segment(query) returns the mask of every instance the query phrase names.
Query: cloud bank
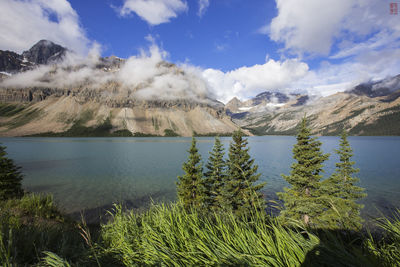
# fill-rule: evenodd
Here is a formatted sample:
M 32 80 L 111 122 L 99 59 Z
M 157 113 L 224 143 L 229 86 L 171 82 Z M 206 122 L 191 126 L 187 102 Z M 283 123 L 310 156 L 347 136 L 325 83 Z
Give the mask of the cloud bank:
M 15 88 L 38 87 L 78 90 L 86 89 L 101 92 L 103 97 L 108 97 L 110 96 L 143 100 L 170 100 L 183 99 L 194 100 L 198 102 L 208 101 L 208 98 L 215 98 L 209 88 L 207 82 L 203 80 L 198 69 L 190 66 L 183 66 L 179 67 L 165 61 L 168 54 L 153 43 L 148 50 L 142 50 L 139 55 L 130 57 L 119 66 L 115 65 L 107 65 L 103 67 L 106 63 L 100 59 L 97 47 L 93 47 L 86 58 L 69 52 L 63 62 L 56 65 L 43 65 L 35 69 L 17 74 L 7 78 L 0 83 L 0 87 L 11 87 Z
M 256 95 L 264 91 L 275 91 L 288 89 L 293 83 L 306 76 L 308 69 L 308 65 L 295 59 L 290 59 L 282 61 L 277 61 L 270 59 L 261 65 L 256 65 L 249 67 L 242 67 L 228 72 L 224 72 L 214 69 L 207 69 L 203 71 L 202 75 L 212 88 L 218 99 L 226 103 L 228 101 L 235 96 L 243 99 L 247 99 Z
M 8 0 L 0 0 L 0 46 L 2 50 L 10 50 L 20 53 L 28 47 L 30 47 L 39 40 L 44 39 L 51 40 L 80 54 L 86 54 L 91 43 L 80 24 L 78 15 L 67 0 L 26 0 L 22 1 Z
M 119 10 L 119 14 L 122 16 L 128 16 L 134 13 L 151 25 L 157 25 L 168 22 L 172 19 L 177 17 L 179 13 L 185 12 L 188 8 L 186 2 L 181 0 L 124 0 L 124 4 Z

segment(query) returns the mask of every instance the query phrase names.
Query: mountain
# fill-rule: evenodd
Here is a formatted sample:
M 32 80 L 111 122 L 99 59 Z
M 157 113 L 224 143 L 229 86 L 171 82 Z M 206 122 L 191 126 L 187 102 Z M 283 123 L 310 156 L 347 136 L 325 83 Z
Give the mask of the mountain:
M 184 136 L 216 134 L 228 134 L 238 128 L 226 114 L 222 103 L 208 97 L 206 87 L 194 76 L 173 64 L 153 58 L 127 60 L 112 56 L 89 61 L 79 61 L 70 66 L 66 63 L 56 64 L 68 50 L 51 42 L 42 40 L 21 55 L 9 52 L 15 61 L 15 70 L 11 76 L 6 75 L 0 83 L 0 136 L 23 136 L 30 135 L 53 136 L 143 136 L 151 135 L 164 136 Z M 33 63 L 31 69 L 26 71 L 20 66 L 25 62 Z M 11 71 L 12 64 L 5 69 Z
M 31 68 L 33 64 L 32 63 L 25 60 L 24 60 L 23 56 L 13 52 L 9 51 L 4 51 L 0 50 L 0 71 L 4 76 L 8 76 L 14 73 L 27 70 Z
M 0 50 L 0 75 L 1 73 L 0 79 L 13 74 L 23 71 L 32 70 L 36 66 L 43 64 L 55 63 L 62 60 L 68 50 L 65 48 L 50 41 L 46 40 L 41 40 L 34 45 L 28 50 L 23 52 L 21 55 L 11 51 L 6 51 Z
M 22 53 L 23 58 L 31 62 L 38 64 L 47 64 L 52 62 L 56 62 L 62 60 L 66 53 L 67 49 L 59 45 L 47 40 L 40 40 L 28 50 Z
M 351 135 L 400 135 L 400 75 L 371 83 L 361 84 L 356 86 L 350 90 L 342 93 L 338 93 L 326 97 L 314 98 L 304 95 L 296 95 L 295 104 L 293 99 L 280 106 L 273 109 L 249 108 L 244 116 L 237 116 L 238 113 L 231 115 L 235 123 L 257 135 L 292 135 L 296 133 L 297 127 L 302 117 L 306 115 L 313 133 L 319 135 L 337 135 L 345 128 Z
M 350 90 L 325 97 L 309 95 L 277 92 L 263 92 L 248 100 L 242 101 L 235 97 L 225 105 L 211 97 L 205 82 L 194 73 L 165 61 L 157 55 L 124 59 L 114 56 L 101 58 L 75 59 L 71 56 L 68 61 L 61 61 L 69 50 L 49 41 L 42 40 L 20 55 L 10 51 L 0 51 L 0 136 L 20 136 L 31 135 L 54 136 L 142 136 L 150 135 L 165 136 L 178 135 L 182 136 L 218 134 L 229 134 L 240 126 L 249 134 L 261 135 L 282 134 L 290 135 L 295 134 L 301 118 L 306 115 L 313 133 L 319 135 L 335 135 L 346 129 L 353 135 L 400 135 L 400 75 L 357 85 Z

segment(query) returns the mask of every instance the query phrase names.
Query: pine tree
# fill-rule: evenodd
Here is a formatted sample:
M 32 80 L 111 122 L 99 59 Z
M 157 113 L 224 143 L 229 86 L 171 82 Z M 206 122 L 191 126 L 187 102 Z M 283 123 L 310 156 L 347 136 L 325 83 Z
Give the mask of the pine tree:
M 223 203 L 225 202 L 223 198 L 222 191 L 226 177 L 226 163 L 224 159 L 224 150 L 223 146 L 218 137 L 216 137 L 214 146 L 211 152 L 206 166 L 208 170 L 204 175 L 205 177 L 203 180 L 203 191 L 204 189 L 203 198 L 203 203 L 206 209 L 210 208 L 214 210 L 217 210 L 221 208 Z
M 228 168 L 226 181 L 222 193 L 224 201 L 223 205 L 225 209 L 232 210 L 235 214 L 239 216 L 247 214 L 254 208 L 261 210 L 264 209 L 265 205 L 262 194 L 261 195 L 260 190 L 264 185 L 266 183 L 255 185 L 261 175 L 257 173 L 258 166 L 254 164 L 254 159 L 251 159 L 248 150 L 247 145 L 248 143 L 246 139 L 243 139 L 243 132 L 240 130 L 234 132 L 232 136 L 233 142 L 231 142 L 229 150 L 229 157 L 227 163 Z
M 291 172 L 289 176 L 281 175 L 291 186 L 290 188 L 284 188 L 284 192 L 278 193 L 279 198 L 284 201 L 284 207 L 279 216 L 284 219 L 293 219 L 298 221 L 302 221 L 307 225 L 312 225 L 317 226 L 320 222 L 320 217 L 324 210 L 323 202 L 321 197 L 320 184 L 322 168 L 322 163 L 329 158 L 329 154 L 323 154 L 320 150 L 321 142 L 311 137 L 310 129 L 307 126 L 306 116 L 302 120 L 299 131 L 297 135 L 297 142 L 294 146 L 293 151 L 293 157 L 296 161 L 291 166 Z
M 23 196 L 23 190 L 21 184 L 23 177 L 20 171 L 20 167 L 17 167 L 14 163 L 12 159 L 7 158 L 7 154 L 5 150 L 6 148 L 0 145 L 0 200 L 4 200 L 14 198 L 19 198 Z
M 192 207 L 198 209 L 202 206 L 202 201 L 203 197 L 202 194 L 204 191 L 202 188 L 202 170 L 201 157 L 196 146 L 196 140 L 193 136 L 190 149 L 188 150 L 189 154 L 189 158 L 187 162 L 183 163 L 182 169 L 184 170 L 185 174 L 178 177 L 177 187 L 177 191 L 179 200 L 183 203 L 185 209 L 188 210 Z
M 356 230 L 361 229 L 363 221 L 359 213 L 364 206 L 355 202 L 366 196 L 364 189 L 355 185 L 360 180 L 352 176 L 360 170 L 353 167 L 355 162 L 350 160 L 353 154 L 353 152 L 347 139 L 347 134 L 344 130 L 341 135 L 340 148 L 334 151 L 340 156 L 340 162 L 336 164 L 336 170 L 328 179 L 323 182 L 323 190 L 326 197 L 328 209 L 325 220 L 329 227 L 334 228 Z

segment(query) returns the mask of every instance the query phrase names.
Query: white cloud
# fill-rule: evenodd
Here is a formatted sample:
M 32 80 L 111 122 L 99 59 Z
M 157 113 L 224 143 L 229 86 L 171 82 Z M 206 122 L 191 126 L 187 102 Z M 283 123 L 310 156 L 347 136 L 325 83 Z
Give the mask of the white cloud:
M 350 0 L 324 0 L 326 1 L 314 0 L 299 1 L 297 0 L 277 0 L 278 16 L 273 19 L 270 26 L 270 36 L 272 40 L 285 43 L 285 48 L 295 53 L 304 52 L 323 54 L 329 54 L 333 38 L 340 33 L 341 25 L 344 18 L 349 15 L 352 6 L 354 1 Z
M 213 98 L 213 94 L 209 90 L 207 83 L 201 76 L 201 71 L 197 68 L 186 65 L 182 65 L 180 68 L 165 61 L 168 54 L 153 43 L 148 50 L 142 50 L 139 55 L 133 56 L 126 60 L 125 64 L 121 65 L 120 69 L 106 72 L 102 69 L 95 67 L 100 63 L 98 49 L 96 45 L 86 57 L 80 57 L 75 54 L 68 54 L 64 61 L 55 66 L 43 65 L 30 71 L 26 71 L 9 77 L 1 82 L 1 86 L 21 88 L 34 86 L 67 89 L 82 88 L 94 90 L 98 90 L 98 96 L 103 98 L 114 97 L 120 97 L 125 99 L 162 100 L 188 99 L 200 102 L 208 102 L 207 97 Z
M 151 25 L 157 25 L 168 22 L 173 18 L 177 17 L 179 13 L 186 11 L 188 8 L 186 2 L 182 0 L 125 0 L 123 5 L 119 12 L 121 16 L 126 16 L 132 13 L 136 13 L 140 18 L 144 20 Z
M 23 1 L 7 0 L 1 0 L 0 5 L 0 49 L 5 50 L 11 50 L 19 53 L 30 48 L 33 44 L 42 39 L 47 39 L 66 47 L 78 53 L 83 54 L 87 52 L 90 42 L 86 36 L 84 31 L 79 22 L 79 18 L 76 12 L 66 0 L 27 0 Z
M 284 50 L 301 58 L 305 55 L 317 56 L 321 59 L 326 59 L 318 68 L 309 71 L 303 78 L 297 80 L 290 85 L 291 89 L 299 88 L 310 93 L 325 95 L 346 90 L 359 83 L 374 79 L 380 79 L 398 74 L 400 70 L 400 23 L 398 23 L 398 16 L 390 16 L 389 11 L 389 2 L 378 0 L 307 0 L 303 1 L 291 0 L 276 0 L 278 15 L 272 19 L 271 24 L 258 29 L 258 33 L 268 33 L 271 39 L 284 44 Z M 333 59 L 341 61 L 332 64 Z
M 209 4 L 209 0 L 198 0 L 199 6 L 198 13 L 196 14 L 200 17 L 202 17 L 208 8 Z
M 207 69 L 203 71 L 203 76 L 208 82 L 214 93 L 220 101 L 226 102 L 235 96 L 244 99 L 252 97 L 261 92 L 269 90 L 275 91 L 280 90 L 284 90 L 296 81 L 304 77 L 308 71 L 308 65 L 295 59 L 290 59 L 283 61 L 276 61 L 270 58 L 264 65 L 256 65 L 249 67 L 242 67 L 225 73 L 219 70 L 213 69 Z
M 378 0 L 308 0 L 304 1 L 290 0 L 276 0 L 278 11 L 278 15 L 272 21 L 270 25 L 270 38 L 275 41 L 284 43 L 286 49 L 292 53 L 297 54 L 307 53 L 312 54 L 329 55 L 333 44 L 338 41 L 340 42 L 347 41 L 357 43 L 362 43 L 365 41 L 354 41 L 369 38 L 371 43 L 375 37 L 383 34 L 382 31 L 388 31 L 400 38 L 400 25 L 397 18 L 389 15 L 389 2 Z

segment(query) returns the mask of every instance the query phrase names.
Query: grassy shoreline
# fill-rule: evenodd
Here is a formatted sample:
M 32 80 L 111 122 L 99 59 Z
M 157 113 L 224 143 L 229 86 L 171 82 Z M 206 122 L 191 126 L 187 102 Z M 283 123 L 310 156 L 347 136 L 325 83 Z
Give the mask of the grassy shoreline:
M 145 211 L 138 213 L 128 210 L 124 211 L 120 205 L 115 205 L 110 212 L 110 220 L 100 225 L 87 225 L 84 220 L 78 222 L 70 219 L 58 210 L 51 196 L 33 194 L 29 194 L 18 200 L 14 199 L 0 202 L 0 260 L 4 266 L 21 266 L 38 264 L 40 266 L 135 266 L 139 265 L 196 266 L 348 266 L 394 266 L 400 264 L 400 213 L 396 213 L 391 220 L 384 218 L 376 221 L 379 231 L 371 233 L 367 231 L 355 232 L 350 231 L 306 228 L 299 224 L 280 221 L 261 212 L 254 211 L 250 216 L 238 218 L 229 212 L 215 213 L 194 210 L 185 211 L 180 203 L 162 204 L 153 204 Z

